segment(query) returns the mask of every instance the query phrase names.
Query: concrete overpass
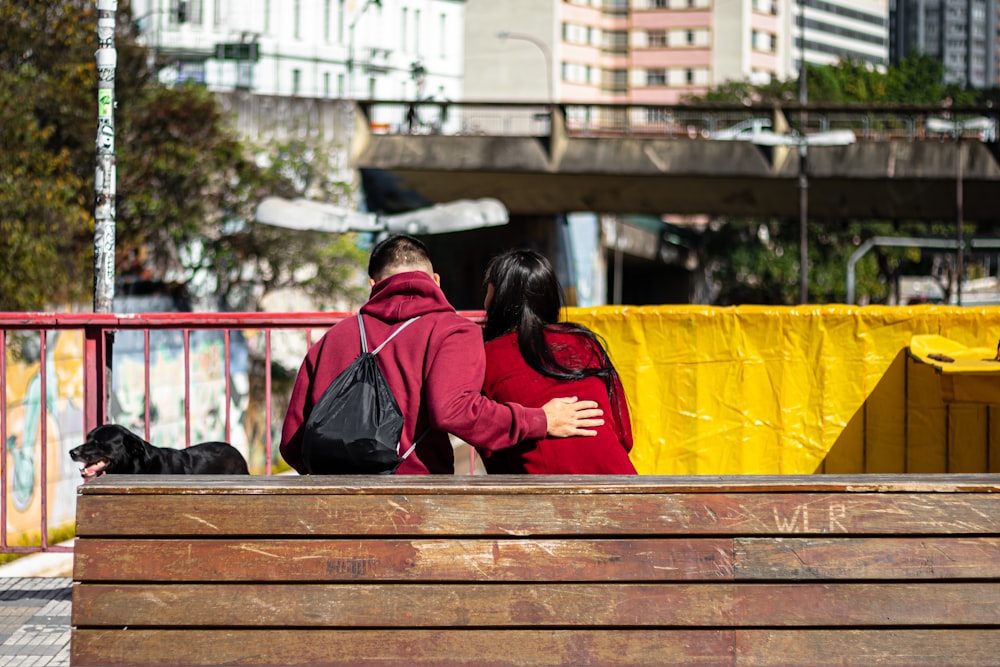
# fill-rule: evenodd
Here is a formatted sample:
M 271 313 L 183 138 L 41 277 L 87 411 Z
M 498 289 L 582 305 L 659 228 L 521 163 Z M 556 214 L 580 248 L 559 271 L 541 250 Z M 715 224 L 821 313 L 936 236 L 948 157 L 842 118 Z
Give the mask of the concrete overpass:
M 1000 191 L 997 143 L 985 142 L 973 131 L 962 138 L 960 163 L 956 140 L 926 132 L 925 119 L 947 113 L 958 118 L 989 115 L 993 110 L 928 107 L 746 107 L 739 105 L 652 107 L 621 105 L 560 105 L 551 118 L 546 104 L 422 103 L 408 121 L 408 101 L 361 101 L 260 96 L 241 92 L 218 95 L 240 134 L 257 144 L 301 140 L 326 149 L 347 181 L 361 174 L 371 211 L 399 212 L 454 199 L 489 196 L 501 199 L 512 213 L 510 225 L 458 234 L 433 235 L 425 238 L 441 265 L 442 285 L 455 307 L 474 310 L 482 306 L 481 276 L 489 258 L 502 248 L 530 246 L 565 264 L 568 246 L 558 216 L 568 212 L 773 216 L 791 221 L 799 218 L 798 155 L 794 148 L 766 148 L 746 142 L 709 140 L 705 137 L 745 121 L 765 118 L 775 132 L 787 132 L 786 118 L 807 111 L 806 133 L 844 128 L 853 130 L 858 140 L 851 146 L 809 148 L 809 217 L 833 222 L 854 218 L 956 221 L 956 178 L 961 164 L 965 221 L 1000 222 L 995 202 Z M 635 228 L 626 221 L 609 236 L 599 233 L 603 251 L 596 259 L 594 289 L 604 280 L 609 303 L 676 303 L 702 299 L 697 271 L 691 269 L 692 254 L 672 239 L 669 232 Z
M 371 207 L 388 212 L 462 198 L 497 197 L 515 216 L 583 212 L 793 217 L 799 216 L 799 157 L 797 147 L 764 147 L 750 142 L 707 139 L 712 127 L 741 118 L 769 117 L 778 133 L 787 131 L 786 115 L 797 119 L 800 108 L 691 107 L 642 108 L 641 118 L 660 122 L 603 124 L 579 119 L 635 118 L 635 108 L 624 105 L 556 107 L 549 123 L 548 108 L 539 105 L 467 103 L 423 104 L 415 109 L 424 117 L 439 117 L 436 125 L 406 128 L 404 102 L 369 102 L 359 105 L 351 147 L 351 163 L 361 171 Z M 965 221 L 999 220 L 1000 167 L 998 146 L 971 132 L 961 140 L 925 132 L 921 120 L 946 110 L 933 107 L 809 107 L 806 130 L 852 126 L 859 140 L 850 146 L 809 147 L 806 165 L 810 219 L 956 220 L 956 180 L 961 173 Z M 988 109 L 950 109 L 947 113 L 984 114 Z M 525 122 L 497 123 L 504 116 Z

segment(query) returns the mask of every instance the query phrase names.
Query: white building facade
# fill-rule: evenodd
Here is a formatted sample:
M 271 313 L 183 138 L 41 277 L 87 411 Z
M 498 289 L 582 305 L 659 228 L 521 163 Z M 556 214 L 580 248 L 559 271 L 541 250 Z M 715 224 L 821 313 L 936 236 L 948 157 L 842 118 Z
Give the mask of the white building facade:
M 133 0 L 133 14 L 161 68 L 161 81 L 196 81 L 215 91 L 247 90 L 264 95 L 351 99 L 458 99 L 462 98 L 464 1 L 460 0 Z

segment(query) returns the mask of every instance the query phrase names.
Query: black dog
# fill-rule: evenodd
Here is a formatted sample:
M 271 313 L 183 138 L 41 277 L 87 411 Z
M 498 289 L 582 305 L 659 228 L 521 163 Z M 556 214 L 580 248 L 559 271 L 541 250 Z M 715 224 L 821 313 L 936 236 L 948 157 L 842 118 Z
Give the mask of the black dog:
M 206 442 L 183 449 L 156 447 L 122 426 L 107 424 L 95 428 L 87 435 L 85 443 L 69 451 L 70 456 L 74 461 L 85 464 L 80 473 L 84 480 L 88 481 L 105 474 L 249 474 L 247 463 L 239 451 L 229 444 L 222 442 Z

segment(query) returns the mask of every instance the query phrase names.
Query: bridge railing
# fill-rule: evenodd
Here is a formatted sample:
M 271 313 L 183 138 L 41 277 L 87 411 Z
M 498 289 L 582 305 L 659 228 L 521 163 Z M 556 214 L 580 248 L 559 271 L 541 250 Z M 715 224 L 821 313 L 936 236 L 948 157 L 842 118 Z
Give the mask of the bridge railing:
M 421 134 L 511 136 L 549 136 L 553 129 L 552 120 L 561 125 L 569 136 L 618 136 L 625 135 L 685 139 L 729 138 L 753 127 L 779 132 L 789 127 L 807 134 L 833 130 L 852 130 L 860 140 L 872 141 L 942 139 L 951 137 L 927 130 L 926 123 L 929 118 L 961 119 L 984 118 L 991 121 L 991 129 L 968 128 L 961 132 L 964 139 L 996 141 L 998 120 L 990 107 L 945 107 L 930 105 L 729 105 L 676 105 L 561 103 L 551 107 L 545 103 L 370 100 L 359 103 L 374 132 L 384 134 Z

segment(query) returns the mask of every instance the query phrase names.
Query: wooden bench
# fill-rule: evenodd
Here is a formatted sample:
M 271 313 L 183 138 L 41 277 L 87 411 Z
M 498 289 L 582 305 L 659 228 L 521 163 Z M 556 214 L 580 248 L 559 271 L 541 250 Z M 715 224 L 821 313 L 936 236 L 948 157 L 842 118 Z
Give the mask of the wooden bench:
M 985 475 L 865 476 L 757 477 L 261 477 L 243 478 L 107 476 L 79 488 L 72 609 L 71 665 L 578 665 L 927 666 L 1000 664 L 1000 477 Z

